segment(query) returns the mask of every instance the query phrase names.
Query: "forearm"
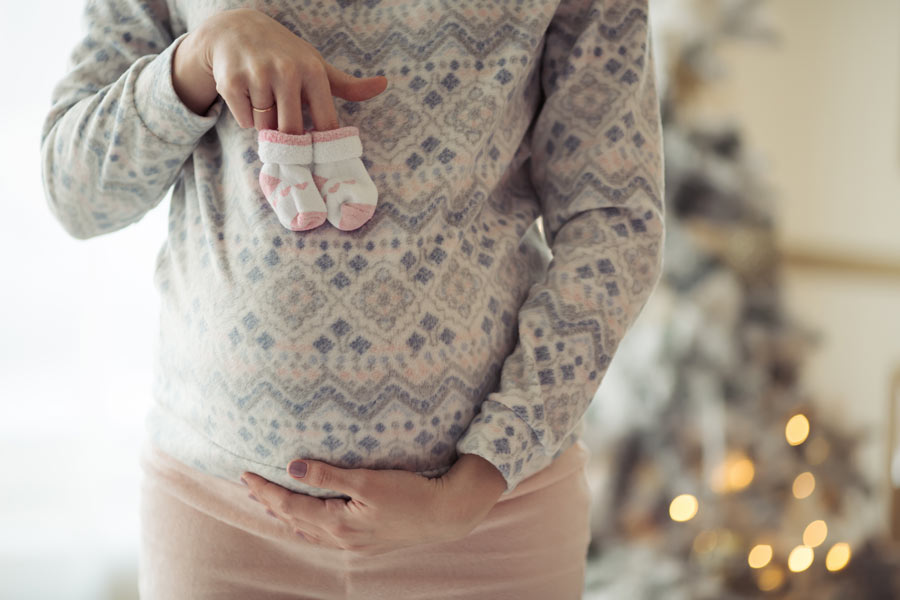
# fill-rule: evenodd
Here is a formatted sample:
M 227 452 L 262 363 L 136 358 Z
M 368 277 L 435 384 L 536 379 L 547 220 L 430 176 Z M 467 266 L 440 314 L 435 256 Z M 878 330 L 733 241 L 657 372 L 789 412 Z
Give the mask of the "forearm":
M 138 11 L 127 20 L 118 21 L 112 3 L 90 2 L 86 22 L 91 23 L 92 31 L 72 53 L 70 71 L 55 85 L 51 99 L 52 105 L 44 120 L 41 137 L 42 173 L 45 195 L 51 212 L 73 238 L 84 239 L 117 230 L 135 222 L 160 202 L 177 177 L 202 135 L 213 126 L 224 106 L 218 102 L 203 108 L 208 114 L 196 114 L 182 102 L 173 86 L 173 54 L 187 38 L 172 40 L 160 34 L 164 29 L 148 16 L 143 22 Z M 192 82 L 196 61 L 186 61 L 184 80 Z M 107 57 L 100 62 L 98 55 Z

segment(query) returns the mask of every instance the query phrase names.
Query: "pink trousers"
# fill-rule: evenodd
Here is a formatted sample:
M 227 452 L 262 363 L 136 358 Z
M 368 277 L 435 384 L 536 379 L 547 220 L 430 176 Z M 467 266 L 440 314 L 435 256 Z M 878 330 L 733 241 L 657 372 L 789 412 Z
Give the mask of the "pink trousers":
M 509 495 L 501 498 L 484 519 L 467 537 L 455 541 L 423 544 L 373 556 L 309 543 L 295 533 L 286 523 L 267 514 L 265 506 L 250 499 L 244 485 L 197 471 L 166 454 L 146 440 L 141 455 L 139 592 L 141 600 L 273 600 L 277 599 L 356 600 L 463 600 L 580 600 L 582 596 L 589 538 L 590 496 L 586 475 L 589 448 L 580 440 L 546 468 L 524 480 Z

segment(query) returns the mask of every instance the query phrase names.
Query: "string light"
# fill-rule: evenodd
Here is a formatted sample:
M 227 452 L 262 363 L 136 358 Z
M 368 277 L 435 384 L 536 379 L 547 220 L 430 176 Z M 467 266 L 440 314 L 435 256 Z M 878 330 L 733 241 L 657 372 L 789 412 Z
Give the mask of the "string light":
M 801 414 L 796 414 L 788 420 L 785 430 L 785 435 L 788 442 L 791 446 L 796 446 L 804 442 L 807 438 L 809 434 L 809 422 L 805 415 Z
M 804 531 L 803 536 L 803 541 L 804 545 L 814 548 L 822 544 L 825 540 L 827 536 L 827 523 L 823 520 L 816 520 L 809 524 Z
M 724 493 L 738 491 L 748 486 L 752 481 L 755 475 L 755 468 L 752 460 L 741 451 L 734 451 L 729 453 L 725 460 L 712 471 L 710 484 L 712 489 L 718 493 Z
M 808 497 L 814 491 L 816 483 L 814 475 L 810 472 L 807 471 L 800 474 L 796 477 L 793 483 L 793 494 L 796 498 L 801 499 Z
M 807 569 L 812 564 L 814 556 L 813 548 L 803 545 L 799 545 L 792 550 L 788 558 L 788 568 L 793 572 L 801 572 Z
M 748 562 L 750 567 L 756 569 L 762 568 L 769 564 L 773 555 L 773 550 L 771 545 L 765 544 L 758 544 L 752 548 L 748 556 Z
M 779 567 L 775 565 L 770 565 L 759 572 L 757 583 L 759 587 L 762 591 L 772 591 L 780 587 L 784 581 L 785 577 L 784 571 Z
M 838 571 L 844 568 L 850 560 L 851 552 L 849 544 L 844 542 L 840 542 L 833 545 L 827 554 L 826 559 L 826 567 L 830 572 Z
M 670 516 L 674 521 L 681 522 L 687 521 L 691 519 L 697 514 L 699 506 L 696 497 L 690 494 L 681 494 L 673 499 L 670 504 L 669 510 Z

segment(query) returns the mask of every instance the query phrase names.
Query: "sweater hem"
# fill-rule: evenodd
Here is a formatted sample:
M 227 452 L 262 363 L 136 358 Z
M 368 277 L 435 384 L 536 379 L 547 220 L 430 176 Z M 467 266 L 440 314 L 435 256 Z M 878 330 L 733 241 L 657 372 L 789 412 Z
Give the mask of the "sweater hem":
M 334 498 L 351 499 L 346 494 L 325 488 L 319 488 L 304 483 L 287 474 L 287 465 L 280 467 L 267 464 L 251 458 L 236 454 L 229 449 L 220 445 L 159 403 L 155 401 L 145 415 L 144 426 L 147 439 L 157 447 L 183 464 L 208 474 L 239 483 L 242 472 L 251 472 L 294 492 L 322 498 Z M 430 478 L 438 477 L 449 471 L 452 464 L 424 471 L 411 471 L 415 474 Z

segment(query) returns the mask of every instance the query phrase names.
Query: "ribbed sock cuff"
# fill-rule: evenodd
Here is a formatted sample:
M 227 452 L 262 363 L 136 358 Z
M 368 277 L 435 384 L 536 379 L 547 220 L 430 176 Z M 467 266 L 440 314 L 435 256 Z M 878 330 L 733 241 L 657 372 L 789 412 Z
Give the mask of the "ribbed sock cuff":
M 270 129 L 261 129 L 258 135 L 258 154 L 261 161 L 266 163 L 310 165 L 313 160 L 313 139 L 310 132 L 302 134 L 289 134 Z
M 362 153 L 362 146 L 357 126 L 346 126 L 337 129 L 322 131 L 314 130 L 310 132 L 313 140 L 313 162 L 319 164 L 360 157 Z

